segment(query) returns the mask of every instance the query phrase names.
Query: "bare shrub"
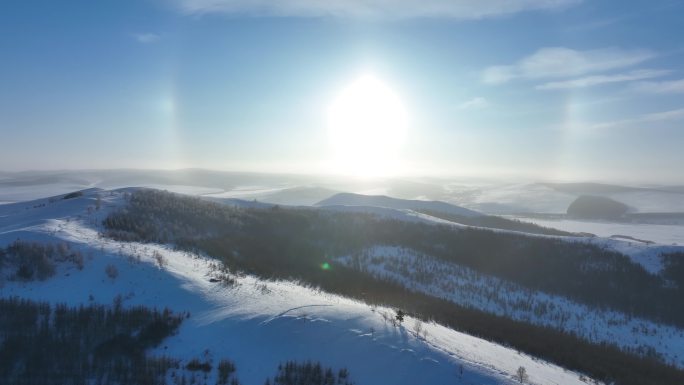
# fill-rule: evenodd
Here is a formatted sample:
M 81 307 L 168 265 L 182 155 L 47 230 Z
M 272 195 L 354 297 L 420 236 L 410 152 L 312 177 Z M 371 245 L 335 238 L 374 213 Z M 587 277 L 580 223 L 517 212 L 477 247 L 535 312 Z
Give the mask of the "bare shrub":
M 164 269 L 167 264 L 167 260 L 166 259 L 160 252 L 156 251 L 153 252 L 153 257 L 157 265 L 160 269 Z
M 108 277 L 113 280 L 114 280 L 118 277 L 119 273 L 118 269 L 115 265 L 111 264 L 108 264 L 105 268 L 105 272 Z
M 517 370 L 515 374 L 515 379 L 519 381 L 518 382 L 522 383 L 527 381 L 528 379 L 528 375 L 525 367 L 521 366 L 517 369 Z

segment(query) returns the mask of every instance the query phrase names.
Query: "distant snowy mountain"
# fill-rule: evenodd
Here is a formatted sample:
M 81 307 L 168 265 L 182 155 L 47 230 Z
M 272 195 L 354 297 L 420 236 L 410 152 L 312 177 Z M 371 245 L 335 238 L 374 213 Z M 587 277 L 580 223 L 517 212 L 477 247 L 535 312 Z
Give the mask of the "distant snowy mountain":
M 316 206 L 363 206 L 389 208 L 394 209 L 420 211 L 424 210 L 440 212 L 467 217 L 474 217 L 481 216 L 481 213 L 468 209 L 447 203 L 438 201 L 409 200 L 403 199 L 399 199 L 381 195 L 364 195 L 349 193 L 340 193 L 317 203 Z
M 296 187 L 284 189 L 279 191 L 254 197 L 259 201 L 276 204 L 285 205 L 295 205 L 310 206 L 320 201 L 337 193 L 338 191 L 325 188 L 306 186 L 302 186 L 300 187 Z
M 221 198 L 234 198 L 286 205 L 313 205 L 341 191 L 367 195 L 384 195 L 402 199 L 445 202 L 479 212 L 498 215 L 515 215 L 525 213 L 564 213 L 570 203 L 580 195 L 601 195 L 624 203 L 641 213 L 684 213 L 684 188 L 680 186 L 627 186 L 593 183 L 534 183 L 530 181 L 470 179 L 466 178 L 409 180 L 399 179 L 362 180 L 342 177 L 226 172 L 196 169 L 180 170 L 80 170 L 4 173 L 0 175 L 0 204 L 46 197 L 92 187 L 111 189 L 133 186 L 154 188 L 187 194 Z

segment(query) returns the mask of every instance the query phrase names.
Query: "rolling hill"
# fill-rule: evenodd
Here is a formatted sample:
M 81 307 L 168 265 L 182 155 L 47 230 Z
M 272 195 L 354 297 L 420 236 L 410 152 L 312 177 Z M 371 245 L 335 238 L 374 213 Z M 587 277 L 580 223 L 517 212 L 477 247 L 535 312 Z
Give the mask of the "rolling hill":
M 378 306 L 371 306 L 292 281 L 267 280 L 222 268 L 217 260 L 164 245 L 124 242 L 101 237 L 101 220 L 112 212 L 125 206 L 133 189 L 111 191 L 91 190 L 70 199 L 60 197 L 0 206 L 0 246 L 10 245 L 18 240 L 43 244 L 66 244 L 86 257 L 82 267 L 56 261 L 54 275 L 43 280 L 31 281 L 17 279 L 7 265 L 1 272 L 0 298 L 14 297 L 77 306 L 92 303 L 105 304 L 118 303 L 126 307 L 139 306 L 166 307 L 178 313 L 190 312 L 177 333 L 147 354 L 176 357 L 183 368 L 195 358 L 215 365 L 221 359 L 230 359 L 237 367 L 236 375 L 243 384 L 262 384 L 265 378 L 276 373 L 278 365 L 288 360 L 306 361 L 313 360 L 335 369 L 346 368 L 355 384 L 513 384 L 517 368 L 524 367 L 530 381 L 549 384 L 582 384 L 582 376 L 519 352 L 433 323 L 422 322 L 407 315 L 401 324 L 395 320 L 395 309 Z M 215 383 L 215 372 L 196 374 L 179 368 L 176 375 L 191 375 L 197 383 Z M 116 277 L 108 273 L 113 265 L 117 272 Z
M 440 212 L 467 217 L 475 217 L 483 215 L 478 212 L 444 202 L 400 199 L 379 195 L 365 195 L 349 193 L 340 193 L 321 201 L 315 205 L 319 207 L 332 206 L 368 206 L 404 210 L 422 211 L 425 210 Z

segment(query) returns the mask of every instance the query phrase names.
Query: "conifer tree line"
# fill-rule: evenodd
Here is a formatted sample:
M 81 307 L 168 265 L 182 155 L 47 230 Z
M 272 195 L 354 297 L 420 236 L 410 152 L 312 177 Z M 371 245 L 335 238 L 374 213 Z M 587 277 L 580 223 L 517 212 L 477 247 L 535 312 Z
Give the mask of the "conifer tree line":
M 154 384 L 164 384 L 167 370 L 177 365 L 177 360 L 167 357 L 148 357 L 145 351 L 160 344 L 162 340 L 176 331 L 187 314 L 175 314 L 166 309 L 160 311 L 143 307 L 124 308 L 118 305 L 109 306 L 95 305 L 72 307 L 62 304 L 53 305 L 43 302 L 37 302 L 16 298 L 0 298 L 0 384 L 34 385 L 71 384 L 77 385 L 96 384 Z
M 517 231 L 534 234 L 565 236 L 573 236 L 573 233 L 542 226 L 533 223 L 525 222 L 515 219 L 510 219 L 498 216 L 491 215 L 473 216 L 466 216 L 426 209 L 418 211 L 431 216 L 466 225 L 506 230 Z
M 118 300 L 112 306 L 94 305 L 72 307 L 62 304 L 39 302 L 14 297 L 0 299 L 0 385 L 141 385 L 240 385 L 235 364 L 230 359 L 221 359 L 214 365 L 211 360 L 194 358 L 182 366 L 180 359 L 168 356 L 151 356 L 148 349 L 159 346 L 165 338 L 175 333 L 180 325 L 190 314 L 186 313 L 176 314 L 167 309 L 159 310 L 140 307 L 123 308 Z M 279 366 L 275 377 L 265 379 L 276 385 L 353 385 L 346 368 L 335 371 L 316 362 L 298 363 L 294 360 Z
M 309 361 L 301 363 L 294 361 L 288 361 L 279 365 L 277 374 L 273 378 L 269 378 L 265 381 L 265 385 L 355 385 L 350 381 L 347 369 L 342 369 L 335 371 L 331 368 L 322 366 L 319 362 L 313 362 Z

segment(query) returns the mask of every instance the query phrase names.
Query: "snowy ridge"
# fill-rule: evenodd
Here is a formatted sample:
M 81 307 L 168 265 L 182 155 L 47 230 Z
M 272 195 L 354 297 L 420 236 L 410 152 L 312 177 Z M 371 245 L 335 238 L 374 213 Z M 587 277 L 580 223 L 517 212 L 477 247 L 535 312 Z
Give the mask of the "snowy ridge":
M 349 193 L 339 193 L 316 204 L 316 206 L 371 206 L 395 209 L 406 209 L 415 211 L 422 210 L 432 210 L 462 216 L 471 217 L 482 216 L 478 212 L 444 202 L 438 201 L 428 201 L 399 199 L 381 195 L 364 195 Z
M 434 224 L 434 222 L 421 217 L 411 210 L 405 209 L 396 209 L 372 206 L 357 206 L 335 205 L 331 205 L 329 206 L 324 206 L 320 207 L 320 210 L 324 210 L 340 212 L 345 212 L 364 213 L 376 215 L 383 218 L 389 219 L 393 219 L 412 222 L 418 222 Z
M 409 249 L 391 246 L 377 246 L 365 250 L 361 253 L 337 258 L 338 262 L 368 273 L 379 278 L 396 282 L 411 290 L 442 298 L 458 304 L 516 320 L 549 327 L 572 333 L 592 343 L 611 343 L 628 350 L 645 352 L 652 351 L 661 355 L 664 360 L 680 368 L 684 368 L 684 331 L 678 328 L 631 316 L 615 311 L 591 308 L 564 297 L 537 292 L 498 278 L 482 274 L 463 266 L 442 261 Z
M 551 238 L 571 242 L 581 242 L 594 244 L 626 255 L 634 263 L 639 265 L 651 274 L 658 274 L 663 268 L 661 254 L 677 252 L 684 252 L 684 246 L 655 244 L 650 244 L 622 238 L 615 238 L 580 236 L 566 236 L 534 234 L 518 231 L 460 224 L 416 211 L 425 207 L 402 208 L 385 206 L 382 201 L 375 205 L 374 199 L 368 199 L 364 196 L 356 194 L 338 194 L 317 204 L 321 209 L 339 211 L 356 212 L 374 214 L 384 218 L 432 224 L 445 225 L 460 229 L 467 228 L 485 230 L 499 233 L 519 235 L 531 237 Z M 399 200 L 395 201 L 405 202 L 422 202 L 418 201 Z M 539 223 L 547 227 L 554 227 L 545 223 Z M 444 202 L 425 202 L 430 204 Z M 337 199 L 338 195 L 343 197 Z M 367 198 L 377 198 L 371 196 Z M 352 197 L 348 199 L 348 195 Z
M 422 323 L 408 316 L 400 326 L 393 325 L 394 310 L 374 307 L 292 282 L 274 282 L 220 271 L 215 260 L 202 256 L 174 250 L 169 246 L 119 242 L 98 237 L 98 223 L 111 210 L 124 204 L 124 191 L 92 191 L 79 198 L 49 202 L 44 206 L 31 202 L 0 207 L 0 246 L 19 238 L 48 242 L 67 241 L 87 255 L 84 270 L 62 265 L 54 277 L 42 282 L 3 281 L 0 285 L 0 297 L 14 296 L 76 305 L 89 302 L 108 303 L 120 295 L 124 305 L 145 305 L 191 312 L 191 317 L 183 323 L 178 334 L 166 340 L 157 352 L 184 359 L 202 356 L 207 348 L 212 359 L 228 358 L 236 362 L 238 379 L 245 384 L 262 384 L 266 376 L 273 375 L 278 364 L 286 360 L 320 360 L 323 364 L 339 368 L 347 366 L 356 384 L 503 384 L 514 383 L 513 374 L 520 365 L 526 368 L 531 384 L 583 384 L 578 374 L 498 345 L 431 323 Z M 115 279 L 109 278 L 103 270 L 113 264 L 120 272 Z M 232 284 L 212 282 L 211 278 L 225 278 L 226 274 L 233 280 Z M 94 209 L 96 201 L 101 201 L 101 210 Z
M 651 274 L 657 274 L 661 272 L 664 266 L 661 255 L 671 253 L 680 252 L 684 252 L 684 246 L 680 245 L 673 245 L 651 244 L 623 238 L 616 238 L 589 236 L 564 236 L 554 235 L 534 234 L 518 231 L 475 226 L 465 225 L 434 217 L 426 214 L 414 212 L 407 212 L 405 218 L 411 218 L 412 222 L 421 220 L 426 223 L 449 225 L 455 228 L 468 228 L 484 230 L 500 233 L 520 235 L 529 237 L 548 238 L 557 239 L 570 242 L 580 242 L 592 244 L 611 250 L 618 252 L 630 258 L 633 263 L 639 265 Z M 547 227 L 553 227 L 544 223 L 534 222 Z M 560 229 L 562 230 L 571 231 L 567 229 Z M 398 215 L 397 219 L 402 219 Z

